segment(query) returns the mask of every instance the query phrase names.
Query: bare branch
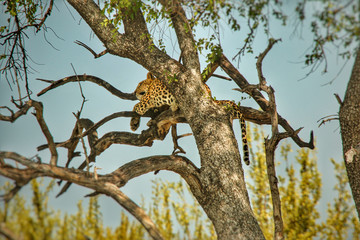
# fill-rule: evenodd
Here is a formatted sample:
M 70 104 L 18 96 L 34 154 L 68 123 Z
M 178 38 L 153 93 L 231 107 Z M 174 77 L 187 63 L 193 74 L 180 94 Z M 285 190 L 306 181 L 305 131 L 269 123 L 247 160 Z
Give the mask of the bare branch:
M 317 121 L 318 122 L 319 122 L 321 123 L 317 126 L 319 127 L 327 122 L 329 122 L 333 120 L 339 120 L 339 115 L 337 114 L 332 114 L 334 115 L 330 115 L 322 118 Z
M 24 45 L 23 39 L 23 35 L 24 33 L 20 30 L 21 28 L 18 17 L 18 15 L 14 15 L 16 16 L 14 17 L 17 28 L 19 32 L 18 37 L 18 47 L 19 47 L 21 52 L 22 66 L 22 71 L 24 75 L 25 83 L 25 87 L 27 94 L 27 96 L 30 100 L 30 91 L 28 83 L 28 79 L 27 62 L 27 56 L 26 51 Z M 16 76 L 18 71 L 17 72 L 16 68 L 14 72 Z M 19 88 L 18 78 L 16 79 L 18 87 Z M 19 91 L 19 97 L 20 95 L 20 89 Z M 20 75 L 21 77 L 21 74 Z
M 91 120 L 87 119 L 78 119 L 78 117 L 74 127 L 74 128 L 70 137 L 69 140 L 66 141 L 57 145 L 58 146 L 64 147 L 68 149 L 68 159 L 65 165 L 66 169 L 69 165 L 71 161 L 74 157 L 76 157 L 80 156 L 80 153 L 75 151 L 79 142 L 79 139 L 83 139 L 84 136 L 83 136 L 82 132 L 84 128 L 88 130 L 90 130 L 90 129 L 94 124 Z M 96 130 L 95 129 L 87 132 L 89 132 L 88 138 L 88 142 L 91 149 L 92 148 L 97 140 L 98 140 L 98 135 Z M 85 156 L 87 165 L 88 167 L 89 161 L 88 157 L 84 144 L 84 142 L 82 141 Z M 62 181 L 59 181 L 58 184 L 61 184 Z M 37 148 L 39 149 L 43 146 L 41 146 Z M 47 145 L 44 146 L 47 147 Z
M 49 6 L 43 17 L 39 23 L 37 24 L 36 28 L 36 32 L 39 32 L 41 28 L 45 22 L 45 21 L 47 18 L 48 17 L 49 17 L 52 11 L 54 0 L 50 0 Z
M 10 111 L 11 113 L 11 115 L 9 116 L 7 116 L 0 114 L 0 121 L 6 121 L 13 122 L 19 118 L 21 116 L 26 114 L 28 110 L 32 107 L 32 103 L 33 102 L 29 101 L 22 105 L 18 111 L 14 113 L 10 108 L 2 106 L 1 108 L 4 108 Z
M 274 240 L 284 240 L 284 228 L 281 211 L 281 204 L 280 195 L 278 187 L 278 180 L 276 176 L 275 163 L 275 150 L 280 140 L 285 137 L 290 135 L 289 133 L 281 134 L 280 136 L 278 129 L 278 117 L 274 92 L 273 88 L 271 86 L 267 86 L 265 78 L 262 72 L 262 62 L 267 53 L 268 53 L 276 41 L 277 40 L 270 40 L 268 46 L 265 51 L 260 54 L 257 61 L 256 66 L 258 72 L 259 84 L 259 89 L 265 91 L 269 98 L 268 111 L 271 115 L 272 135 L 270 139 L 266 138 L 265 143 L 266 158 L 267 170 L 268 177 L 271 193 L 273 207 L 274 229 Z
M 258 86 L 250 85 L 246 78 L 238 71 L 223 54 L 220 59 L 220 65 L 223 70 L 229 75 L 240 88 L 244 92 L 245 92 L 251 96 L 266 113 L 269 107 L 269 102 L 262 94 L 259 90 Z M 291 135 L 294 142 L 300 147 L 307 147 L 314 150 L 314 140 L 312 130 L 310 133 L 310 139 L 308 143 L 301 140 L 298 135 L 294 135 L 295 131 L 290 125 L 287 120 L 283 118 L 278 113 L 278 120 L 280 125 Z M 246 118 L 246 114 L 244 117 Z
M 173 155 L 175 155 L 181 153 L 186 154 L 185 150 L 181 147 L 180 147 L 178 143 L 178 139 L 185 136 L 185 135 L 183 135 L 179 137 L 177 134 L 177 125 L 175 124 L 173 125 L 172 126 L 172 131 L 171 129 L 172 138 L 174 146 L 174 148 L 172 154 Z M 186 137 L 187 136 L 192 135 L 191 132 L 190 134 L 186 134 Z
M 258 73 L 258 77 L 259 77 L 260 84 L 264 84 L 265 78 L 263 77 L 262 68 L 262 64 L 263 60 L 268 53 L 274 45 L 276 43 L 282 40 L 280 39 L 271 39 L 273 38 L 269 39 L 269 43 L 267 47 L 258 57 L 258 59 L 256 65 Z M 266 82 L 265 83 L 266 85 Z
M 278 143 L 279 139 L 273 135 L 271 139 L 265 139 L 266 162 L 267 166 L 267 171 L 269 183 L 271 191 L 272 200 L 273 208 L 273 215 L 275 228 L 274 229 L 274 239 L 279 240 L 284 238 L 283 222 L 282 218 L 281 209 L 281 204 L 280 195 L 278 187 L 278 180 L 276 176 L 276 172 L 275 168 L 274 159 L 275 149 Z
M 220 59 L 220 65 L 221 67 L 229 76 L 240 88 L 241 89 L 252 97 L 259 105 L 264 111 L 266 111 L 268 106 L 267 107 L 268 102 L 265 98 L 260 91 L 255 88 L 251 88 L 249 83 L 245 77 L 236 69 L 226 57 L 225 55 L 222 55 Z
M 75 43 L 83 47 L 92 53 L 95 59 L 100 57 L 106 54 L 107 53 L 108 53 L 107 49 L 106 49 L 98 54 L 87 45 L 84 43 L 80 41 L 76 40 Z
M 21 88 L 22 90 L 21 81 L 24 82 L 27 98 L 30 99 L 31 91 L 29 88 L 28 79 L 28 68 L 31 68 L 28 63 L 29 55 L 25 48 L 27 36 L 26 30 L 33 27 L 37 33 L 44 24 L 45 21 L 52 11 L 53 0 L 51 0 L 48 8 L 45 13 L 38 5 L 36 8 L 41 10 L 40 16 L 31 20 L 26 16 L 24 11 L 18 11 L 10 16 L 8 20 L 9 20 L 7 31 L 3 31 L 0 35 L 0 44 L 5 47 L 3 53 L 6 59 L 1 64 L 2 66 L 0 71 L 5 77 L 12 91 L 10 79 L 12 79 L 13 84 L 16 85 L 21 103 Z M 29 10 L 30 15 L 35 14 Z
M 151 122 L 149 129 L 145 130 L 140 134 L 131 133 L 127 132 L 111 132 L 107 133 L 95 142 L 91 147 L 91 151 L 89 157 L 89 162 L 95 162 L 95 158 L 103 152 L 113 144 L 125 144 L 135 146 L 152 146 L 154 140 L 163 140 L 167 134 L 172 123 L 167 114 L 163 114 L 169 112 L 173 112 L 170 110 L 164 112 L 157 117 L 159 122 L 155 121 L 158 124 L 153 124 L 152 120 Z M 61 195 L 66 192 L 69 187 L 70 187 L 71 183 L 66 183 L 57 195 L 57 197 Z M 83 170 L 86 166 L 86 160 L 77 168 Z M 66 143 L 71 143 L 72 141 L 70 138 Z M 178 121 L 180 121 L 182 117 L 179 117 Z M 73 144 L 78 144 L 78 139 L 75 143 Z M 164 117 L 167 120 L 163 120 Z
M 256 63 L 257 73 L 258 71 L 259 85 L 259 89 L 265 91 L 267 94 L 269 98 L 268 107 L 268 112 L 269 112 L 271 116 L 272 132 L 272 136 L 274 136 L 275 137 L 278 133 L 278 116 L 276 108 L 276 103 L 275 99 L 274 90 L 271 86 L 267 86 L 266 80 L 263 74 L 262 69 L 262 63 L 264 59 L 267 54 L 271 49 L 275 43 L 276 43 L 281 40 L 280 39 L 276 40 L 272 39 L 270 39 L 267 47 L 258 57 L 258 59 Z
M 78 128 L 79 135 L 81 134 L 83 129 L 79 122 L 80 118 L 84 105 L 86 101 L 86 98 L 83 92 L 82 87 L 80 81 L 78 81 L 79 86 L 81 94 L 83 100 L 82 101 L 81 107 L 80 110 L 75 114 L 74 112 L 73 114 L 77 120 L 76 126 L 74 126 Z M 81 142 L 83 149 L 86 161 L 87 168 L 87 172 L 89 172 L 90 167 L 89 166 L 89 160 L 86 147 L 85 144 L 84 138 L 81 136 L 79 136 Z M 90 120 L 85 123 L 91 122 L 89 123 L 91 124 L 87 125 L 88 128 L 93 125 L 93 122 Z M 71 65 L 77 77 L 77 80 L 80 80 L 79 79 L 73 66 L 74 65 Z M 96 135 L 97 137 L 97 134 Z M 89 141 L 90 143 L 90 140 Z
M 81 127 L 86 129 L 87 130 L 80 135 L 79 134 L 78 129 L 75 124 L 75 126 L 72 133 L 70 138 L 67 140 L 63 142 L 59 142 L 55 144 L 57 148 L 58 147 L 70 148 L 70 146 L 75 143 L 73 142 L 79 139 L 79 137 L 84 137 L 90 135 L 88 139 L 90 147 L 91 146 L 93 146 L 95 142 L 98 138 L 96 130 L 101 126 L 107 122 L 113 119 L 120 117 L 132 117 L 136 115 L 136 113 L 128 111 L 124 111 L 122 112 L 117 112 L 110 115 L 104 118 L 95 124 L 90 120 L 88 119 L 80 119 L 80 123 Z M 37 150 L 40 151 L 45 149 L 49 146 L 45 144 L 38 147 Z M 143 116 L 149 116 L 150 114 L 151 113 L 148 114 L 148 113 Z
M 146 173 L 152 172 L 158 170 L 168 170 L 177 173 L 182 176 L 187 183 L 191 186 L 195 186 L 199 187 L 198 191 L 201 189 L 199 185 L 200 174 L 200 170 L 187 158 L 183 156 L 176 156 L 172 155 L 168 156 L 164 155 L 159 155 L 155 156 L 146 157 L 141 159 L 135 160 L 125 164 L 121 167 L 109 175 L 115 179 L 118 187 L 122 187 L 130 180 Z M 101 177 L 98 178 L 101 179 Z
M 213 77 L 215 77 L 226 80 L 231 81 L 232 79 L 228 77 L 216 74 L 212 74 Z
M 47 140 L 51 156 L 50 164 L 55 166 L 57 163 L 58 158 L 58 154 L 56 148 L 53 138 L 49 130 L 43 117 L 43 106 L 41 102 L 39 102 L 31 100 L 32 101 L 32 105 L 35 109 L 36 110 L 35 115 L 38 122 L 43 133 Z
M 56 81 L 41 79 L 36 79 L 38 80 L 46 82 L 51 83 L 50 85 L 38 93 L 37 96 L 40 96 L 53 89 L 63 85 L 67 83 L 72 82 L 87 81 L 92 82 L 104 88 L 114 95 L 120 98 L 130 100 L 137 100 L 137 99 L 134 93 L 128 94 L 130 93 L 124 93 L 114 87 L 103 79 L 91 75 L 87 75 L 86 74 L 82 75 L 75 75 L 67 77 L 61 79 Z
M 338 94 L 334 94 L 334 95 L 340 106 L 344 105 L 343 104 L 343 102 Z
M 133 117 L 137 115 L 135 112 L 125 111 L 121 112 L 114 113 L 104 118 L 95 124 L 91 120 L 87 119 L 80 119 L 81 132 L 79 132 L 77 127 L 77 123 L 76 123 L 70 138 L 63 142 L 59 142 L 55 143 L 56 147 L 63 147 L 68 149 L 68 161 L 74 157 L 79 155 L 74 151 L 78 143 L 79 137 L 83 137 L 88 136 L 88 141 L 91 148 L 93 148 L 95 144 L 98 140 L 97 129 L 104 124 L 109 121 L 116 118 L 121 117 Z M 145 114 L 144 113 L 143 117 L 149 117 L 154 118 L 158 116 L 163 110 L 169 108 L 165 106 L 164 107 L 150 110 Z M 38 147 L 37 150 L 40 151 L 48 148 L 48 144 L 45 144 Z M 87 130 L 81 134 L 83 127 Z M 184 122 L 185 120 L 180 121 L 182 117 L 179 117 L 179 122 Z M 161 121 L 166 121 L 162 119 L 164 118 L 160 118 Z M 133 144 L 136 145 L 138 144 Z
M 84 138 L 81 136 L 79 136 L 81 142 L 81 146 L 82 145 L 85 157 L 86 164 L 87 170 L 88 173 L 90 168 L 89 164 L 89 160 L 86 147 L 85 144 Z M 79 134 L 80 135 L 81 135 L 83 127 L 82 129 L 82 125 L 81 127 L 79 120 L 80 112 L 78 114 L 74 114 L 77 120 L 76 126 L 78 130 Z M 90 140 L 89 141 L 90 143 Z

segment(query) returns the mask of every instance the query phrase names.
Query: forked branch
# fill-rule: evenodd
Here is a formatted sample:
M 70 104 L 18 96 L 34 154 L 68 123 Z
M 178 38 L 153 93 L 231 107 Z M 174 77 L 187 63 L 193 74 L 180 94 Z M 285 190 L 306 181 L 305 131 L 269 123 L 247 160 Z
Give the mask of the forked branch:
M 231 77 L 240 88 L 239 90 L 246 93 L 254 99 L 264 112 L 268 112 L 269 102 L 263 95 L 260 91 L 258 86 L 249 84 L 247 80 L 231 63 L 226 57 L 225 55 L 222 55 L 220 59 L 220 65 L 223 70 Z M 306 147 L 311 149 L 315 148 L 314 144 L 313 133 L 311 130 L 310 134 L 310 138 L 309 142 L 305 142 L 297 135 L 295 130 L 291 127 L 287 120 L 283 118 L 278 114 L 277 118 L 280 125 L 288 132 L 295 143 L 300 147 Z M 245 117 L 246 120 L 246 116 Z
M 10 115 L 9 116 L 1 114 L 0 115 L 0 121 L 4 121 L 13 122 L 17 120 L 17 119 L 23 115 L 27 114 L 28 110 L 32 107 L 32 101 L 28 101 L 24 104 L 19 106 L 18 107 L 16 103 L 15 105 L 19 108 L 19 110 L 15 112 L 10 109 L 9 107 L 5 107 L 5 106 L 0 107 L 0 109 L 7 109 L 10 113 Z M 14 101 L 13 102 L 14 104 Z
M 274 92 L 274 89 L 270 86 L 267 85 L 266 80 L 263 74 L 262 69 L 262 62 L 266 55 L 277 41 L 278 40 L 270 40 L 268 46 L 263 53 L 259 55 L 256 65 L 258 73 L 259 83 L 259 90 L 265 91 L 267 93 L 269 100 L 267 106 L 268 106 L 267 111 L 271 116 L 272 135 L 270 139 L 266 137 L 265 141 L 266 161 L 268 178 L 271 192 L 273 208 L 274 228 L 274 240 L 284 240 L 284 228 L 281 211 L 281 204 L 280 195 L 278 187 L 278 180 L 276 175 L 275 164 L 275 150 L 279 141 L 283 138 L 287 136 L 291 136 L 289 133 L 279 134 L 278 127 L 278 117 Z
M 174 145 L 174 149 L 172 153 L 172 155 L 176 155 L 180 153 L 186 154 L 185 150 L 178 144 L 178 140 L 183 137 L 190 136 L 193 134 L 191 133 L 189 133 L 178 136 L 177 133 L 177 125 L 173 123 L 171 131 L 173 143 Z
M 15 181 L 15 186 L 8 192 L 0 196 L 0 199 L 2 199 L 6 202 L 8 202 L 20 191 L 22 187 L 26 185 L 33 179 L 39 177 L 46 176 L 35 169 L 19 169 L 12 166 L 8 164 L 1 164 L 0 167 L 0 175 L 4 176 Z
M 10 111 L 12 115 L 8 116 L 7 116 L 0 114 L 0 120 L 13 122 L 18 118 L 23 115 L 25 115 L 32 106 L 35 110 L 34 116 L 35 116 L 42 131 L 47 141 L 48 145 L 51 154 L 51 158 L 50 162 L 52 166 L 57 164 L 58 155 L 54 141 L 52 136 L 43 116 L 43 107 L 42 103 L 37 101 L 32 100 L 28 100 L 25 104 L 17 107 L 21 108 L 15 113 L 9 108 L 7 107 L 3 107 Z

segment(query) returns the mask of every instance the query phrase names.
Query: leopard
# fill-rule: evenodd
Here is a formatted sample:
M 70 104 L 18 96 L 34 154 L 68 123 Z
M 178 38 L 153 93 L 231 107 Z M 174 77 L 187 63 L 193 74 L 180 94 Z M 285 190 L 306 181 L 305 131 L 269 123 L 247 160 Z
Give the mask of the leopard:
M 140 122 L 140 116 L 145 114 L 149 109 L 156 107 L 160 107 L 164 105 L 168 105 L 173 112 L 177 111 L 179 108 L 175 98 L 161 80 L 157 78 L 150 72 L 149 72 L 146 79 L 140 82 L 137 86 L 134 92 L 137 98 L 140 102 L 135 105 L 133 111 L 139 115 L 131 118 L 130 125 L 132 131 L 136 131 L 138 129 Z M 249 151 L 247 136 L 246 125 L 245 120 L 239 106 L 235 102 L 228 100 L 213 100 L 217 105 L 221 106 L 230 114 L 231 120 L 235 119 L 239 119 L 242 136 L 243 150 L 243 156 L 244 162 L 248 165 L 250 164 Z M 211 91 L 207 84 L 204 83 L 208 96 L 212 99 L 211 95 Z
M 165 85 L 157 78 L 156 78 L 149 72 L 146 79 L 140 82 L 137 86 L 134 92 L 137 98 L 140 102 L 135 105 L 132 112 L 136 112 L 138 115 L 131 118 L 130 125 L 132 131 L 136 131 L 140 124 L 140 115 L 144 115 L 149 109 L 166 105 L 170 107 L 174 113 L 178 108 L 178 106 L 174 97 L 169 91 Z

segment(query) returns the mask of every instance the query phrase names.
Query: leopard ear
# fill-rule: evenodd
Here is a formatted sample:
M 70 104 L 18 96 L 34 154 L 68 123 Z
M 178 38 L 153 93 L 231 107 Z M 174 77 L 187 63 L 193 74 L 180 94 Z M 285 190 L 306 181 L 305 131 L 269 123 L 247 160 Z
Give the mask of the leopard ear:
M 147 79 L 155 79 L 155 78 L 151 72 L 148 72 L 147 75 Z

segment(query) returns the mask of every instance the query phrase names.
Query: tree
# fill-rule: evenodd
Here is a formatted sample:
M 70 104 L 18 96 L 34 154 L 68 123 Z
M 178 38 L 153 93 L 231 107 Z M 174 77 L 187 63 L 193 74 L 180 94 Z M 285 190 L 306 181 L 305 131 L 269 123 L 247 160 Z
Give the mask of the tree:
M 325 61 L 324 72 L 327 72 L 327 56 L 326 45 L 333 44 L 338 48 L 339 54 L 343 58 L 348 59 L 352 56 L 356 57 L 353 68 L 347 87 L 343 102 L 338 94 L 335 95 L 340 105 L 338 119 L 340 123 L 343 148 L 344 159 L 354 200 L 359 217 L 360 217 L 360 181 L 358 180 L 360 176 L 360 164 L 357 160 L 359 157 L 359 133 L 360 121 L 359 123 L 360 110 L 357 106 L 359 105 L 360 87 L 359 89 L 360 71 L 359 67 L 360 63 L 359 50 L 360 30 L 359 25 L 360 21 L 359 16 L 360 6 L 358 1 L 323 1 L 323 11 L 314 12 L 315 19 L 311 23 L 311 28 L 314 35 L 314 43 L 311 53 L 306 55 L 306 59 L 305 64 L 314 66 L 312 70 Z M 300 1 L 296 9 L 299 15 L 301 21 L 305 20 L 307 1 Z M 334 120 L 334 118 L 329 118 L 323 122 L 330 120 Z
M 25 28 L 41 29 L 52 10 L 53 1 L 46 7 L 39 8 L 39 2 L 27 1 L 18 3 L 11 1 L 6 4 L 10 23 L 15 23 L 15 32 L 8 28 L 2 28 L 2 38 L 5 44 L 11 45 L 9 54 L 2 57 L 6 60 L 4 70 L 12 71 L 15 85 L 20 86 L 20 77 L 25 78 L 26 102 L 22 97 L 21 90 L 13 103 L 20 109 L 14 113 L 9 107 L 10 116 L 0 115 L 1 120 L 14 121 L 30 109 L 34 107 L 36 118 L 48 143 L 38 149 L 49 148 L 51 155 L 49 163 L 35 162 L 14 152 L 1 152 L 2 166 L 0 173 L 16 181 L 16 186 L 7 194 L 8 199 L 32 179 L 41 176 L 47 176 L 72 182 L 95 190 L 95 194 L 106 194 L 113 198 L 139 220 L 154 239 L 162 239 L 156 227 L 141 209 L 119 190 L 128 180 L 146 173 L 165 169 L 178 173 L 185 179 L 194 195 L 214 225 L 219 239 L 260 239 L 264 237 L 251 209 L 246 187 L 237 144 L 229 117 L 226 111 L 215 104 L 206 94 L 204 83 L 219 65 L 239 87 L 240 91 L 244 92 L 254 99 L 262 111 L 240 106 L 244 119 L 260 124 L 272 124 L 271 137 L 265 140 L 268 175 L 274 209 L 275 229 L 275 239 L 283 239 L 283 226 L 281 214 L 281 208 L 274 163 L 274 150 L 281 139 L 291 137 L 299 147 L 314 148 L 312 133 L 309 142 L 302 141 L 298 136 L 300 129 L 295 131 L 284 118 L 277 114 L 274 89 L 266 83 L 262 70 L 262 61 L 277 41 L 269 37 L 269 46 L 259 55 L 256 67 L 259 79 L 259 84 L 250 84 L 226 57 L 216 39 L 218 29 L 217 24 L 224 10 L 227 14 L 227 19 L 234 31 L 239 30 L 240 25 L 236 18 L 235 13 L 247 19 L 250 30 L 238 55 L 251 52 L 255 31 L 262 22 L 267 33 L 269 21 L 265 13 L 271 10 L 275 18 L 285 21 L 285 16 L 266 1 L 238 3 L 238 5 L 222 1 L 209 2 L 165 1 L 156 2 L 124 1 L 106 1 L 101 7 L 93 1 L 68 0 L 69 2 L 91 28 L 104 45 L 106 49 L 98 55 L 86 45 L 78 43 L 93 53 L 96 58 L 107 53 L 118 56 L 128 58 L 141 65 L 160 79 L 175 97 L 181 112 L 161 111 L 147 113 L 153 118 L 148 129 L 140 134 L 133 134 L 125 132 L 109 132 L 98 139 L 96 129 L 107 120 L 121 116 L 136 116 L 136 114 L 127 112 L 114 113 L 95 124 L 88 119 L 81 118 L 81 110 L 76 115 L 77 119 L 70 140 L 60 143 L 55 143 L 43 115 L 43 108 L 41 103 L 32 99 L 27 76 L 28 60 L 23 42 Z M 169 126 L 181 122 L 188 123 L 194 136 L 201 159 L 201 168 L 197 168 L 188 158 L 175 154 L 168 156 L 156 156 L 135 160 L 106 175 L 89 174 L 89 163 L 114 143 L 149 146 L 157 139 L 163 139 L 169 131 Z M 148 28 L 148 24 L 166 21 L 176 34 L 180 53 L 177 60 L 166 53 L 160 38 L 156 43 L 154 35 Z M 78 171 L 57 166 L 58 155 L 57 147 L 64 147 L 68 149 L 68 162 L 80 154 L 74 151 L 78 144 L 84 145 L 84 137 L 89 137 L 90 153 L 85 150 L 85 160 L 80 169 L 87 167 L 87 171 Z M 37 94 L 41 95 L 61 85 L 71 82 L 90 81 L 98 84 L 120 98 L 134 100 L 134 94 L 124 94 L 105 81 L 94 76 L 76 75 L 50 83 L 49 87 Z M 195 39 L 196 29 L 200 27 L 214 27 L 215 33 L 204 39 Z M 209 65 L 202 71 L 200 67 L 199 51 L 208 52 L 207 61 Z M 5 159 L 11 159 L 25 166 L 25 170 L 5 163 Z M 177 143 L 176 127 L 172 127 L 172 133 L 176 152 L 181 150 Z M 284 128 L 285 132 L 279 133 L 278 123 Z M 278 7 L 282 2 L 274 1 L 274 6 Z M 268 100 L 263 96 L 262 91 L 268 95 Z M 65 192 L 69 184 L 67 184 L 61 193 Z M 185 12 L 184 5 L 189 6 Z

